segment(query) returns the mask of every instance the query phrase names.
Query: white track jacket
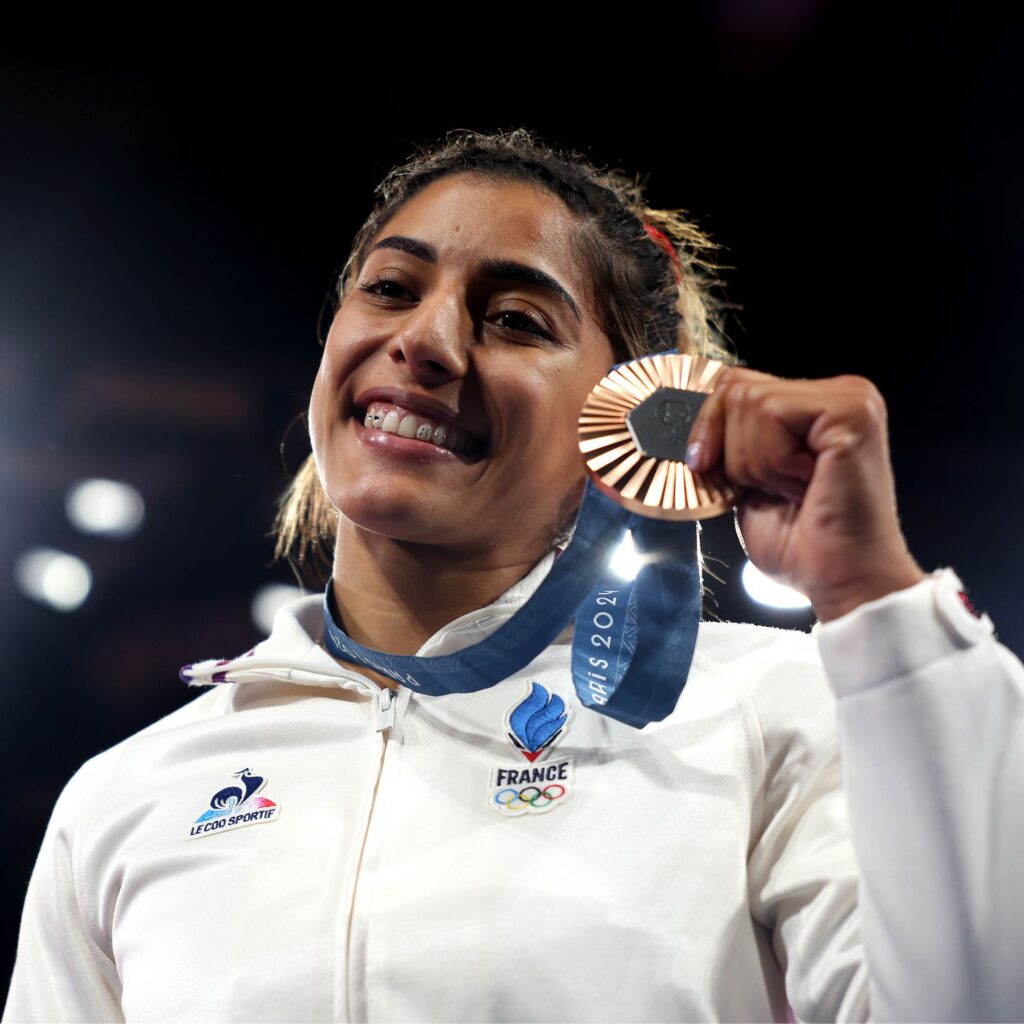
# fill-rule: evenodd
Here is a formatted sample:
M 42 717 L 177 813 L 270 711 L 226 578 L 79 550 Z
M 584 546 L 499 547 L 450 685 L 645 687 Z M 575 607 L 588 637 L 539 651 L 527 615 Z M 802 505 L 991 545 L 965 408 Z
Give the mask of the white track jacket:
M 5 1021 L 612 1021 L 785 1020 L 789 1009 L 800 1021 L 1024 1019 L 1024 667 L 960 601 L 957 575 L 944 568 L 908 590 L 886 596 L 808 633 L 704 621 L 686 688 L 672 715 L 639 731 L 580 706 L 570 678 L 570 629 L 522 671 L 479 693 L 438 697 L 380 690 L 322 649 L 322 594 L 302 598 L 280 610 L 270 637 L 237 659 L 193 665 L 192 683 L 212 686 L 180 709 L 88 761 L 71 778 L 57 802 L 29 885 Z M 522 604 L 548 572 L 550 556 L 495 603 L 450 623 L 422 646 L 421 655 L 447 654 L 487 635 Z M 566 703 L 567 718 L 553 716 L 555 694 Z

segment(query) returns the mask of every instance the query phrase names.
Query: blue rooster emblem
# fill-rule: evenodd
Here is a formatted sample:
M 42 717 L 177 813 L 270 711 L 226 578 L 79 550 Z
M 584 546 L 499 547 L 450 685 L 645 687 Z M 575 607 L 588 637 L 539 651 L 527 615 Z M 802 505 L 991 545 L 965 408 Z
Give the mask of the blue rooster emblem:
M 557 695 L 553 695 L 542 685 L 533 681 L 528 696 L 511 709 L 507 717 L 508 738 L 529 762 L 533 762 L 563 731 L 568 718 L 568 713 L 563 699 Z

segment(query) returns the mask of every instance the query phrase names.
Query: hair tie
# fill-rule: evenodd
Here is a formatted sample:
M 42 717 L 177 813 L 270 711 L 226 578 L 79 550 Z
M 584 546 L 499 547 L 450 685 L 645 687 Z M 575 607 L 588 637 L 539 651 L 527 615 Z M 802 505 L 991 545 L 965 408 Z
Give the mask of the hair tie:
M 643 226 L 645 231 L 651 239 L 656 244 L 666 252 L 670 259 L 673 273 L 677 282 L 682 284 L 683 276 L 682 268 L 678 252 L 670 240 L 660 229 L 649 223 L 644 222 Z

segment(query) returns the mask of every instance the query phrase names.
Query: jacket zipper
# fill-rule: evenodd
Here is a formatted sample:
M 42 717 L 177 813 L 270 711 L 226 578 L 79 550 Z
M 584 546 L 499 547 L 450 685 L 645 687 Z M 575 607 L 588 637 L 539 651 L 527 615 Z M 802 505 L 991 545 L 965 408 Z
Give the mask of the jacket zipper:
M 352 892 L 352 901 L 349 910 L 349 919 L 346 954 L 346 991 L 345 995 L 346 1019 L 350 1022 L 354 1020 L 353 1009 L 353 978 L 356 968 L 353 958 L 353 937 L 360 891 L 360 887 L 363 883 L 364 865 L 367 849 L 367 843 L 373 823 L 375 813 L 379 812 L 380 785 L 382 780 L 390 733 L 394 726 L 398 691 L 390 688 L 373 685 L 373 720 L 375 732 L 380 735 L 382 743 L 370 807 L 364 822 L 364 830 Z
M 375 718 L 375 727 L 377 732 L 391 729 L 394 725 L 395 707 L 397 696 L 397 691 L 387 687 L 377 687 L 374 698 Z M 387 742 L 386 736 L 383 742 Z

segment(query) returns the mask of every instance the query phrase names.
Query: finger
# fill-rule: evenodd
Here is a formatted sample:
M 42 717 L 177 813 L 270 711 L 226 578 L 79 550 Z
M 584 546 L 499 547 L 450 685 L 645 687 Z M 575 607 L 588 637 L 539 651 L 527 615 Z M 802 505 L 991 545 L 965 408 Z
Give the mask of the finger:
M 688 468 L 694 473 L 703 473 L 716 464 L 722 456 L 724 443 L 724 423 L 723 392 L 717 389 L 705 401 L 689 435 L 685 459 Z
M 732 383 L 722 400 L 724 446 L 723 467 L 727 477 L 740 486 L 758 489 L 796 500 L 802 496 L 817 469 L 819 456 L 826 451 L 869 451 L 885 445 L 885 405 L 876 387 L 864 378 L 846 375 L 816 382 L 748 378 Z
M 802 446 L 799 451 L 795 451 L 781 459 L 779 466 L 780 472 L 791 479 L 805 484 L 810 482 L 814 472 L 816 461 L 815 457 Z
M 746 381 L 733 386 L 724 402 L 725 422 L 723 463 L 726 476 L 735 484 L 794 501 L 802 498 L 806 484 L 813 472 L 813 457 L 808 461 L 801 437 L 790 428 L 782 414 L 787 404 L 787 391 L 791 390 L 783 381 Z
M 726 414 L 725 404 L 729 396 L 730 389 L 742 381 L 757 380 L 775 380 L 771 375 L 741 367 L 726 367 L 715 377 L 713 391 L 705 401 L 689 434 L 685 462 L 693 473 L 707 472 L 723 458 Z

